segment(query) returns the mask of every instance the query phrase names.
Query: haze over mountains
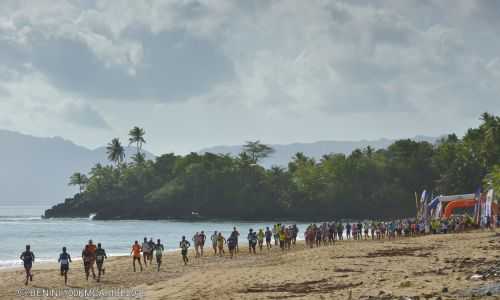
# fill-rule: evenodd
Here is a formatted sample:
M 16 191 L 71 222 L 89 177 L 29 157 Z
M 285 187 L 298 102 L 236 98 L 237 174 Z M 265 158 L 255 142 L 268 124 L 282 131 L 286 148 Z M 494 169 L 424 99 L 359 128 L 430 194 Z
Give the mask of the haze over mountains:
M 108 164 L 106 150 L 104 146 L 92 150 L 59 137 L 47 138 L 35 137 L 5 130 L 0 130 L 0 139 L 2 143 L 0 150 L 0 204 L 7 205 L 17 205 L 32 204 L 49 206 L 63 201 L 77 191 L 76 187 L 68 186 L 69 176 L 77 171 L 86 173 L 98 162 Z M 381 139 L 372 141 L 324 141 L 313 143 L 298 143 L 286 145 L 272 145 L 276 152 L 261 163 L 266 167 L 277 165 L 286 166 L 291 157 L 298 152 L 302 152 L 307 155 L 318 158 L 327 153 L 348 153 L 357 148 L 363 148 L 369 145 L 377 149 L 386 147 L 394 141 L 389 139 Z M 218 146 L 204 149 L 199 152 L 226 153 L 236 155 L 241 152 L 241 146 Z M 419 136 L 413 139 L 435 142 L 436 138 Z M 135 148 L 131 147 L 126 149 L 128 158 L 135 152 Z M 152 153 L 146 153 L 149 159 L 155 158 Z
M 68 186 L 69 176 L 75 172 L 87 173 L 97 162 L 108 164 L 105 146 L 92 150 L 59 137 L 47 138 L 35 137 L 5 130 L 0 130 L 0 139 L 2 143 L 0 150 L 0 204 L 12 205 L 25 204 L 51 205 L 61 202 L 66 198 L 73 195 L 78 189 L 73 186 Z M 126 147 L 127 157 L 136 152 L 134 147 Z M 147 153 L 148 158 L 154 157 L 151 153 Z

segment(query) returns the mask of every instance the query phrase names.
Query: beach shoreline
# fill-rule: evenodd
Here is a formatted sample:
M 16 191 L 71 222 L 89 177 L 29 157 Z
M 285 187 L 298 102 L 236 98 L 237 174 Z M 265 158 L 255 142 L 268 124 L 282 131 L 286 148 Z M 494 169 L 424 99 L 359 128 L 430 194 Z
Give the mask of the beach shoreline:
M 214 257 L 211 247 L 205 247 L 205 257 L 198 259 L 194 258 L 194 249 L 190 248 L 190 263 L 187 267 L 182 264 L 179 250 L 165 253 L 161 272 L 156 272 L 156 264 L 147 267 L 144 272 L 132 273 L 131 258 L 124 256 L 111 257 L 105 264 L 106 272 L 100 283 L 85 280 L 81 262 L 74 262 L 70 268 L 68 287 L 76 289 L 105 289 L 122 288 L 139 290 L 145 299 L 347 299 L 351 293 L 353 299 L 397 299 L 402 296 L 409 297 L 453 299 L 463 299 L 467 290 L 480 287 L 493 280 L 470 280 L 471 276 L 481 269 L 495 264 L 500 258 L 500 231 L 476 231 L 454 234 L 429 235 L 420 237 L 375 241 L 339 241 L 335 245 L 309 249 L 300 241 L 293 250 L 282 252 L 279 248 L 249 256 L 246 243 L 241 244 L 240 254 L 235 259 Z M 19 266 L 0 270 L 0 299 L 38 299 L 31 296 L 19 296 L 16 292 L 27 287 L 23 285 L 24 271 Z M 34 280 L 27 288 L 48 288 L 61 289 L 65 288 L 56 263 L 34 264 Z M 499 299 L 492 295 L 480 299 Z

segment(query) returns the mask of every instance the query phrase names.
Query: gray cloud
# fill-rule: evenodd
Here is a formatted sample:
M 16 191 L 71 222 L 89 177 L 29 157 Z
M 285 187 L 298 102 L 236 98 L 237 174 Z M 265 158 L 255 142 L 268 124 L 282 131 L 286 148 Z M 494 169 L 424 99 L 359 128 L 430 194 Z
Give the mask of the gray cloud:
M 67 102 L 62 106 L 61 114 L 66 121 L 73 123 L 80 126 L 98 129 L 111 129 L 110 125 L 106 121 L 100 114 L 100 113 L 88 104 L 86 103 L 71 102 Z
M 155 35 L 149 32 L 141 30 L 131 31 L 127 35 L 139 37 L 144 53 L 144 58 L 140 66 L 136 66 L 132 74 L 127 72 L 125 67 L 118 65 L 106 65 L 87 47 L 78 41 L 64 38 L 54 39 L 45 39 L 39 38 L 35 40 L 31 53 L 23 56 L 17 61 L 29 60 L 35 68 L 45 74 L 50 82 L 60 89 L 89 98 L 150 99 L 161 101 L 168 101 L 202 94 L 208 92 L 211 86 L 233 77 L 231 64 L 214 45 L 207 41 L 190 37 L 180 32 L 163 32 Z
M 48 120 L 51 114 L 82 128 L 73 132 L 62 132 L 58 135 L 86 136 L 78 130 L 103 129 L 108 133 L 125 132 L 132 125 L 143 122 L 161 128 L 183 125 L 171 138 L 173 144 L 183 144 L 182 149 L 205 147 L 196 143 L 207 138 L 196 136 L 201 128 L 219 132 L 216 143 L 240 143 L 243 136 L 272 138 L 269 128 L 276 128 L 275 137 L 298 141 L 333 138 L 330 126 L 354 127 L 345 124 L 351 120 L 374 120 L 370 132 L 354 129 L 342 131 L 339 135 L 351 133 L 353 137 L 372 138 L 419 134 L 440 131 L 453 131 L 456 123 L 473 124 L 482 110 L 500 112 L 497 96 L 500 92 L 500 43 L 498 25 L 500 11 L 492 1 L 449 0 L 369 1 L 133 1 L 113 2 L 96 0 L 92 1 L 37 1 L 27 6 L 12 0 L 0 8 L 0 91 L 10 104 L 0 108 L 12 115 L 13 126 L 30 132 L 25 116 L 36 114 L 39 118 L 38 128 L 47 121 L 46 132 L 59 127 Z M 444 119 L 442 127 L 425 124 L 419 120 Z M 226 130 L 229 126 L 221 118 L 239 122 L 235 131 Z M 92 132 L 88 132 L 85 143 L 95 143 Z M 398 120 L 398 129 L 388 123 L 391 119 Z M 315 133 L 306 133 L 309 125 Z M 273 119 L 280 119 L 279 127 Z M 157 147 L 168 147 L 168 142 Z

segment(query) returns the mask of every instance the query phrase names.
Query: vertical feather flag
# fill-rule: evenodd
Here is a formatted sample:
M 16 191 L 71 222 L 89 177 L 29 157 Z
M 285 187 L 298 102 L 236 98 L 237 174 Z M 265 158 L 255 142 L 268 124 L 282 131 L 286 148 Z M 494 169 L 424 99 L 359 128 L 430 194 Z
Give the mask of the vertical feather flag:
M 418 201 L 418 197 L 417 192 L 414 192 L 416 207 L 416 218 L 418 219 L 420 215 L 420 210 Z
M 421 195 L 420 202 L 420 217 L 424 220 L 426 220 L 426 210 L 427 208 L 425 204 L 426 192 L 427 194 L 426 190 L 424 190 Z
M 481 192 L 481 187 L 478 187 L 477 191 L 476 189 L 475 197 L 476 203 L 474 207 L 474 221 L 476 224 L 480 224 L 480 212 L 481 208 L 480 204 Z

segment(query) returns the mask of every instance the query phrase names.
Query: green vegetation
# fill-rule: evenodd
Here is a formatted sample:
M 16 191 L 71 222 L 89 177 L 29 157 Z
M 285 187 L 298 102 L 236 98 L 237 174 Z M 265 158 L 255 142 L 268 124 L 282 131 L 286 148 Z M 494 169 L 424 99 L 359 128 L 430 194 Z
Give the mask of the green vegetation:
M 436 145 L 408 140 L 399 140 L 385 149 L 375 150 L 370 147 L 353 151 L 350 155 L 336 154 L 326 154 L 318 161 L 297 152 L 286 168 L 276 167 L 265 169 L 257 164 L 260 159 L 272 154 L 273 150 L 257 141 L 247 142 L 242 153 L 237 157 L 207 153 L 202 155 L 194 153 L 184 156 L 166 154 L 158 157 L 153 161 L 145 160 L 141 150 L 145 134 L 144 129 L 134 128 L 130 133 L 130 142 L 137 145 L 138 152 L 129 163 L 124 163 L 124 152 L 119 140 L 115 138 L 108 146 L 108 157 L 115 165 L 103 166 L 98 164 L 90 171 L 88 180 L 84 184 L 72 177 L 71 182 L 81 187 L 81 193 L 46 211 L 46 217 L 66 217 L 87 216 L 91 213 L 96 213 L 98 219 L 126 219 L 193 218 L 193 211 L 202 218 L 247 219 L 287 219 L 378 218 L 412 216 L 415 212 L 414 193 L 426 189 L 437 194 L 471 193 L 481 185 L 485 188 L 491 185 L 500 190 L 500 118 L 486 113 L 481 116 L 482 124 L 477 128 L 469 129 L 462 139 L 452 134 L 440 140 Z
M 85 187 L 88 182 L 88 179 L 86 175 L 78 172 L 75 172 L 70 178 L 69 186 L 70 185 L 77 185 L 79 188 L 79 193 L 82 193 Z

